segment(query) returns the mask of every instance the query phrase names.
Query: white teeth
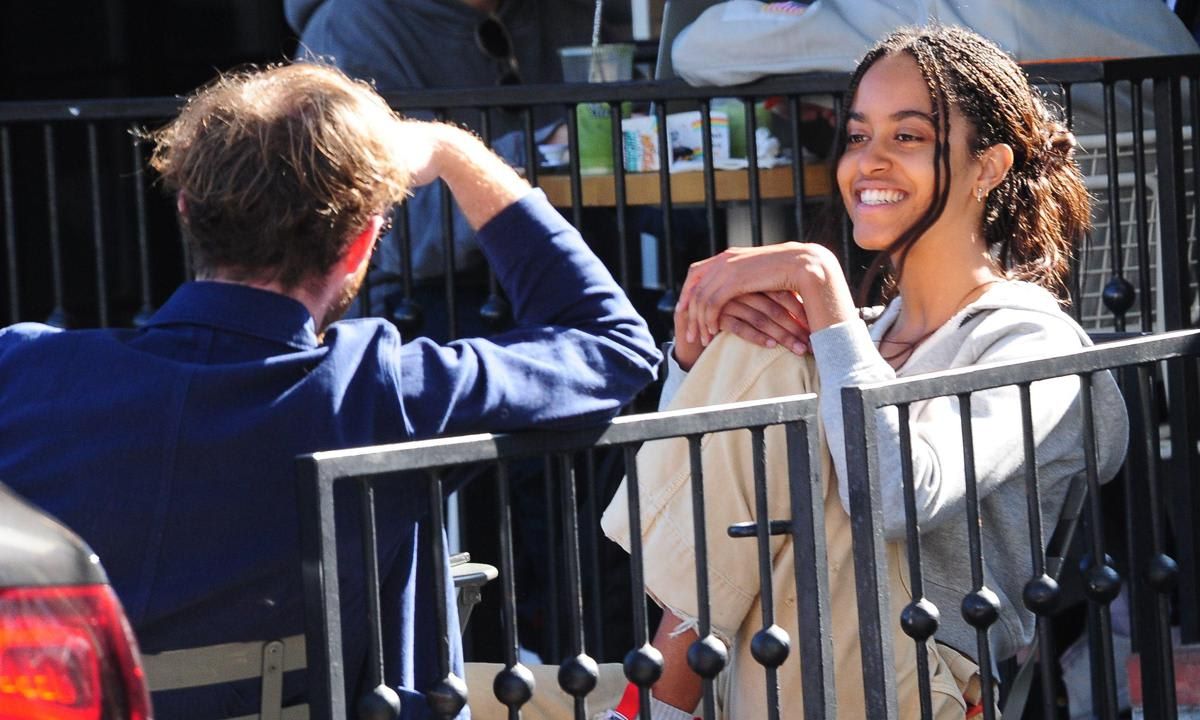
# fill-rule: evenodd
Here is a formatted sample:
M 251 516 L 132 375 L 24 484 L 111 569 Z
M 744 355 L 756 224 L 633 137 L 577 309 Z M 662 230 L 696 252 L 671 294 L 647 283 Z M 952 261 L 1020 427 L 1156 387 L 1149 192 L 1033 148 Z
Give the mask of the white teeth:
M 860 202 L 865 205 L 880 205 L 893 203 L 897 202 L 906 196 L 903 192 L 895 190 L 865 189 L 860 192 Z

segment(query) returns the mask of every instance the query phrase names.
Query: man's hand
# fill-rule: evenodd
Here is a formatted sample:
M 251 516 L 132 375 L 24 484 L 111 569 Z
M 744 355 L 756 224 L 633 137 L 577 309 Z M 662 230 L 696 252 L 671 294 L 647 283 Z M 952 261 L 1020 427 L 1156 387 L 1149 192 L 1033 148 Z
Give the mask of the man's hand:
M 768 348 L 781 345 L 799 356 L 808 351 L 809 326 L 804 304 L 795 294 L 787 291 L 753 292 L 734 298 L 723 307 L 719 322 L 720 330 L 731 332 L 748 341 Z M 681 369 L 689 370 L 705 349 L 698 340 L 688 341 L 687 336 L 688 313 L 678 305 L 674 314 L 675 333 L 674 356 Z
M 412 187 L 420 187 L 431 183 L 439 178 L 441 173 L 435 159 L 439 153 L 441 123 L 412 120 L 406 120 L 401 123 L 401 131 L 398 139 L 410 173 Z
M 414 187 L 430 183 L 439 178 L 446 182 L 461 211 L 472 227 L 477 229 L 529 192 L 531 186 L 475 135 L 458 127 L 444 123 L 407 120 L 400 123 L 398 137 L 403 155 L 409 166 Z

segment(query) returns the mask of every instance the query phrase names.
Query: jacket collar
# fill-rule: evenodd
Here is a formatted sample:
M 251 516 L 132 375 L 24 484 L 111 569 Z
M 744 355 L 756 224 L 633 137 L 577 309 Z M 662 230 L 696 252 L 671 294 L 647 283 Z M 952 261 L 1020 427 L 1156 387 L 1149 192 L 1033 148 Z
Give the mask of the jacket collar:
M 303 304 L 285 295 L 234 283 L 206 281 L 193 281 L 180 286 L 147 323 L 147 328 L 175 324 L 201 325 L 223 331 L 243 334 L 281 343 L 300 350 L 314 349 L 319 345 L 315 329 L 315 322 Z

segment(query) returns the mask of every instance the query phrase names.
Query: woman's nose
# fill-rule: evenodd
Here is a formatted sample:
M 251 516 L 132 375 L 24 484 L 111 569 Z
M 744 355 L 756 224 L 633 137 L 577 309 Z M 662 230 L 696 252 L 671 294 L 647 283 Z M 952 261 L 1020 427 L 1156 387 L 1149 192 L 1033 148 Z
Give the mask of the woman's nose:
M 885 170 L 890 164 L 890 160 L 886 150 L 877 140 L 868 140 L 860 150 L 859 154 L 859 159 L 860 171 L 865 175 Z

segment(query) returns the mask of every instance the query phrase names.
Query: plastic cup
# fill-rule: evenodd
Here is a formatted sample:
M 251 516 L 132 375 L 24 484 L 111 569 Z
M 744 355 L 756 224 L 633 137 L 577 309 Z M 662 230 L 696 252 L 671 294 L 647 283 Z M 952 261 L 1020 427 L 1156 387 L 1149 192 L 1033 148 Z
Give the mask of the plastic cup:
M 722 112 L 727 115 L 729 123 L 730 145 L 730 157 L 737 158 L 746 158 L 747 154 L 746 137 L 746 121 L 745 106 L 741 98 L 717 98 L 712 101 L 711 107 L 714 112 Z M 755 118 L 757 127 L 769 127 L 771 113 L 765 108 L 765 102 L 760 101 L 755 103 Z
M 613 82 L 626 81 L 632 78 L 634 46 L 630 44 L 604 44 L 596 46 L 574 46 L 561 48 L 559 52 L 562 63 L 564 82 Z M 607 174 L 613 172 L 612 123 L 610 108 L 606 103 L 580 103 L 576 108 L 579 163 L 582 174 Z M 628 103 L 622 105 L 622 116 L 627 117 L 629 113 Z

